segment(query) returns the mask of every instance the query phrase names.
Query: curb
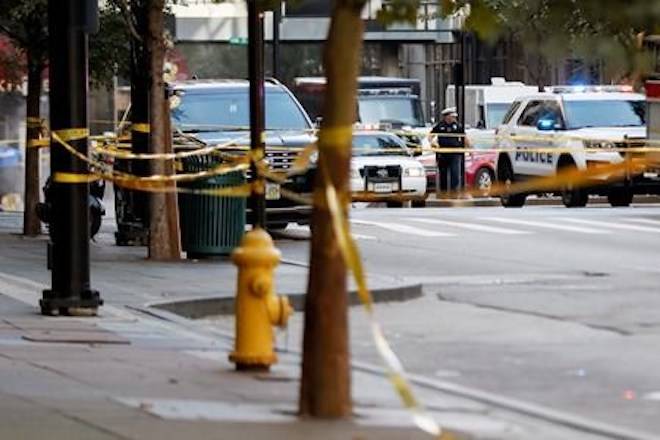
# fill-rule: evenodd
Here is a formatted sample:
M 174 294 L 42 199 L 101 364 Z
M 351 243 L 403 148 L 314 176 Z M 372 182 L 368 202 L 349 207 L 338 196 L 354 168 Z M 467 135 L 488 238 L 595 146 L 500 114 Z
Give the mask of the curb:
M 497 207 L 501 206 L 499 198 L 477 198 L 469 200 L 455 199 L 437 199 L 428 197 L 426 201 L 426 207 L 441 208 L 479 207 Z M 556 197 L 550 198 L 528 198 L 525 204 L 531 206 L 563 206 L 561 198 Z M 660 203 L 660 196 L 635 196 L 632 204 L 655 204 Z M 602 204 L 609 205 L 607 197 L 593 197 L 589 199 L 589 204 L 594 205 Z
M 229 315 L 234 314 L 235 304 L 235 297 L 209 297 L 187 298 L 182 300 L 152 303 L 146 305 L 147 307 L 162 310 L 189 319 L 201 319 L 212 316 Z M 422 284 L 413 284 L 389 288 L 373 289 L 371 291 L 374 303 L 393 302 L 403 302 L 422 297 L 423 293 Z M 295 311 L 304 311 L 305 293 L 285 294 Z M 349 291 L 349 304 L 353 306 L 360 305 L 361 303 L 356 291 Z

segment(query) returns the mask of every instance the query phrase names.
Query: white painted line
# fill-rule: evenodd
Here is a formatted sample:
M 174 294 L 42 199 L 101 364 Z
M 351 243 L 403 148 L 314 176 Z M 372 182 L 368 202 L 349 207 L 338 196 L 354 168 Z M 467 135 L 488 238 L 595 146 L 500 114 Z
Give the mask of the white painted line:
M 612 231 L 605 231 L 601 229 L 597 229 L 554 223 L 539 221 L 525 220 L 494 217 L 489 217 L 485 219 L 503 223 L 514 224 L 524 226 L 551 229 L 574 232 L 589 234 L 606 234 Z
M 311 234 L 311 231 L 309 226 L 294 224 L 296 225 L 288 225 L 287 230 L 303 231 Z M 354 239 L 365 240 L 377 240 L 376 236 L 361 234 L 353 233 L 350 235 L 352 235 Z
M 351 234 L 354 239 L 363 240 L 377 240 L 377 238 L 376 236 L 361 234 L 354 233 L 352 232 Z
M 647 226 L 620 223 L 618 218 L 611 221 L 600 221 L 588 219 L 561 218 L 562 221 L 567 221 L 580 224 L 602 228 L 606 228 L 626 230 L 632 231 L 643 232 L 660 233 L 660 228 L 655 228 Z
M 627 221 L 646 224 L 660 227 L 660 220 L 649 219 L 643 218 L 626 218 Z
M 653 391 L 655 392 L 650 392 L 645 394 L 642 399 L 656 401 L 660 401 L 660 391 Z
M 452 221 L 432 219 L 422 218 L 409 218 L 413 221 L 422 223 L 442 225 L 476 231 L 509 235 L 517 235 L 530 234 L 533 232 L 498 227 L 479 224 L 458 222 Z
M 384 222 L 379 222 L 363 220 L 351 220 L 352 224 L 378 227 L 395 232 L 426 237 L 453 237 L 455 234 L 446 233 L 428 230 L 415 227 L 403 224 Z

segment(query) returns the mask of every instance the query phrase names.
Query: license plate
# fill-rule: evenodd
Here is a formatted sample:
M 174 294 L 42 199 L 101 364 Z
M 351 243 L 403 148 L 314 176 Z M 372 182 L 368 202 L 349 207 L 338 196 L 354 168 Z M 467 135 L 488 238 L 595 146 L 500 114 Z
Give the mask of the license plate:
M 374 192 L 377 193 L 391 193 L 393 190 L 393 185 L 390 183 L 375 183 L 374 186 Z
M 278 200 L 281 198 L 280 185 L 275 183 L 266 183 L 266 185 L 265 196 L 266 200 Z

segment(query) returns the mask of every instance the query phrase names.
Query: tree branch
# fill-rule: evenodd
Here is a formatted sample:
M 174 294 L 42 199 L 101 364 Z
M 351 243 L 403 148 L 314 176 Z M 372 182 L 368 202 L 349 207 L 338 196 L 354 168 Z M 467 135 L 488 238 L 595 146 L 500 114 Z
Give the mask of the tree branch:
M 124 18 L 131 34 L 136 40 L 142 42 L 143 40 L 136 28 L 134 23 L 132 17 L 129 5 L 127 0 L 118 0 L 118 4 L 124 16 Z
M 22 38 L 19 34 L 12 31 L 6 26 L 4 24 L 0 23 L 0 33 L 4 33 L 6 35 L 11 39 L 17 41 L 20 46 L 24 48 L 28 45 L 26 39 Z

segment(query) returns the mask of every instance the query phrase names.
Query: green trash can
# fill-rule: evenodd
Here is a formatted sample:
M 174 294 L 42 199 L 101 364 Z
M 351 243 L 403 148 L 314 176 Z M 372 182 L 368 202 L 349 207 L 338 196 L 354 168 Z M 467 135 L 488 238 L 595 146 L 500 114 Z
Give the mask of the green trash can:
M 182 248 L 187 254 L 188 258 L 202 258 L 230 254 L 234 248 L 238 246 L 245 230 L 246 214 L 246 199 L 241 197 L 224 197 L 196 194 L 190 194 L 183 192 L 178 194 L 178 201 L 181 230 Z M 245 177 L 242 170 L 191 182 L 183 182 L 178 185 L 182 188 L 193 189 L 213 189 L 240 185 L 245 183 Z M 220 158 L 212 155 L 203 155 L 184 158 L 181 162 L 181 173 L 193 173 L 208 170 L 221 163 Z

